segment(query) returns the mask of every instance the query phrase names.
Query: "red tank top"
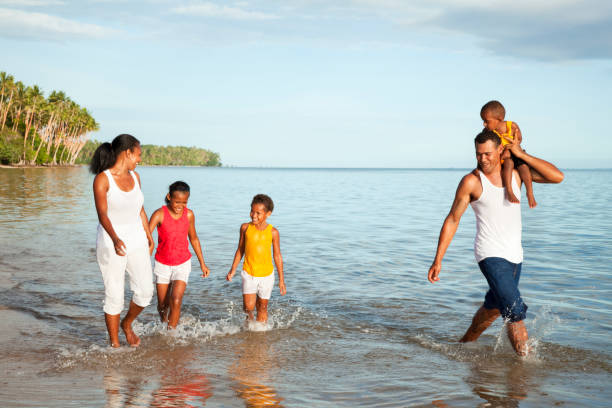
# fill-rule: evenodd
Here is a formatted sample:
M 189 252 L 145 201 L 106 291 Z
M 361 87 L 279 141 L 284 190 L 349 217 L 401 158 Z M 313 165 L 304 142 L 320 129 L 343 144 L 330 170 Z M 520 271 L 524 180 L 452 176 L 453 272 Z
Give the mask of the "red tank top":
M 174 266 L 179 265 L 191 259 L 191 254 L 188 247 L 188 241 L 189 221 L 187 216 L 188 208 L 184 208 L 182 216 L 177 220 L 171 216 L 167 206 L 163 206 L 164 216 L 163 222 L 158 227 L 158 245 L 155 260 L 165 265 Z

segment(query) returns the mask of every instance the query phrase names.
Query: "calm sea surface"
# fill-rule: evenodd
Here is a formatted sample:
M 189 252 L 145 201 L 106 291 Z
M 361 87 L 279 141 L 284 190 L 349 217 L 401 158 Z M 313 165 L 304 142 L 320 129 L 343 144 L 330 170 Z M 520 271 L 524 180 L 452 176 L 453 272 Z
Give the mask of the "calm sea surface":
M 139 168 L 148 215 L 161 206 L 169 183 L 182 179 L 192 186 L 189 203 L 212 275 L 201 279 L 196 257 L 184 300 L 182 320 L 177 335 L 168 335 L 157 319 L 154 303 L 141 314 L 134 328 L 143 340 L 139 348 L 108 349 L 102 309 L 103 284 L 95 259 L 96 216 L 91 191 L 93 177 L 82 168 L 58 169 L 0 169 L 0 370 L 0 407 L 203 407 L 281 406 L 290 407 L 476 407 L 610 406 L 612 398 L 612 171 L 567 171 L 563 184 L 535 186 L 539 206 L 533 210 L 523 207 L 523 244 L 526 251 L 520 291 L 529 307 L 527 325 L 536 355 L 526 359 L 515 357 L 499 320 L 475 344 L 463 345 L 457 343 L 482 300 L 487 286 L 475 263 L 472 249 L 475 225 L 471 207 L 467 211 L 444 261 L 440 282 L 432 286 L 425 278 L 435 251 L 438 234 L 464 170 L 380 170 L 156 168 Z M 228 283 L 224 279 L 234 256 L 240 223 L 248 221 L 251 196 L 262 191 L 275 200 L 275 211 L 269 220 L 280 232 L 288 294 L 281 298 L 276 287 L 270 304 L 272 328 L 264 332 L 248 331 L 243 324 L 240 278 Z

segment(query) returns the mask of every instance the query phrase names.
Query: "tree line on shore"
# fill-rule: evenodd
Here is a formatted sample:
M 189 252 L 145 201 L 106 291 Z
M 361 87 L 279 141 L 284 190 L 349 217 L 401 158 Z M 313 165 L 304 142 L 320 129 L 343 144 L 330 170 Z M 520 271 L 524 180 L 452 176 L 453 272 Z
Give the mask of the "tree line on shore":
M 0 164 L 19 165 L 63 165 L 88 164 L 100 141 L 89 140 L 90 133 L 99 130 L 99 125 L 87 110 L 72 100 L 62 91 L 53 91 L 46 97 L 38 85 L 28 86 L 5 72 L 0 72 Z M 170 146 L 142 145 L 142 164 L 157 165 L 221 166 L 219 154 L 198 147 Z
M 141 146 L 142 152 L 141 157 L 143 165 L 187 166 L 221 166 L 221 163 L 219 154 L 206 149 L 196 147 L 174 146 L 162 146 L 145 144 Z M 102 143 L 96 140 L 88 140 L 83 148 L 79 157 L 75 164 L 88 164 L 92 157 L 95 149 Z
M 75 164 L 81 150 L 87 141 L 90 133 L 99 129 L 99 125 L 87 110 L 72 100 L 62 91 L 53 91 L 46 97 L 38 85 L 28 86 L 5 72 L 0 72 L 0 163 L 9 164 L 34 165 L 32 164 L 61 165 Z

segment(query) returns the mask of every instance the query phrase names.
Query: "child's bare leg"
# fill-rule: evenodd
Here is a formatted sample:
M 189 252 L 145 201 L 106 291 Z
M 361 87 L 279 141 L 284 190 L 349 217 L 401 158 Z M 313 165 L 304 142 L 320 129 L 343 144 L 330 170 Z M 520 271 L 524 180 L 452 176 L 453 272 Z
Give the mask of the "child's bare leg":
M 157 292 L 157 296 L 158 302 L 157 309 L 159 313 L 160 317 L 162 323 L 168 321 L 168 306 L 171 290 L 171 286 L 172 285 L 168 284 L 156 283 Z
M 120 347 L 119 336 L 119 330 L 120 316 L 119 314 L 115 315 L 105 314 L 105 320 L 110 340 L 111 346 L 115 348 Z
M 256 302 L 257 316 L 256 320 L 259 322 L 266 322 L 268 318 L 268 309 L 267 311 L 268 303 L 268 299 L 263 299 L 259 297 L 257 297 Z
M 253 310 L 255 309 L 256 299 L 256 294 L 243 294 L 243 309 L 247 315 L 247 320 L 254 320 Z
M 508 337 L 516 353 L 520 356 L 525 356 L 529 353 L 529 348 L 527 344 L 528 338 L 528 334 L 525 326 L 523 320 L 518 322 L 510 323 L 507 324 L 507 331 Z
M 170 297 L 170 310 L 168 320 L 168 329 L 173 329 L 177 327 L 180 316 L 182 301 L 185 289 L 186 289 L 186 282 L 179 280 L 173 280 L 172 283 L 172 289 Z
M 536 202 L 533 190 L 533 185 L 531 172 L 527 164 L 521 164 L 517 169 L 522 180 L 525 185 L 527 198 L 528 198 L 529 208 L 533 208 L 537 206 L 537 202 Z
M 513 160 L 509 157 L 504 157 L 504 161 L 502 165 L 502 177 L 508 200 L 513 203 L 520 203 L 520 201 L 515 195 L 512 188 L 512 176 L 514 168 L 514 164 Z
M 498 309 L 487 309 L 482 305 L 478 310 L 474 316 L 471 324 L 464 335 L 459 341 L 462 342 L 471 342 L 477 340 L 482 333 L 501 315 Z
M 130 306 L 128 312 L 120 324 L 123 330 L 126 337 L 127 342 L 133 347 L 138 347 L 140 343 L 140 339 L 133 331 L 131 326 L 133 322 L 140 313 L 144 308 L 138 305 L 131 301 Z

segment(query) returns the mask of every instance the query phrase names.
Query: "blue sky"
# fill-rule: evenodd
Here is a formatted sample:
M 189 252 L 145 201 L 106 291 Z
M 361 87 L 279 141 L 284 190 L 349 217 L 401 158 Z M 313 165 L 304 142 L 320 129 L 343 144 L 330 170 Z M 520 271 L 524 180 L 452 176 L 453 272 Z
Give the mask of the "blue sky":
M 523 132 L 525 149 L 564 168 L 612 166 L 612 138 L 605 133 L 612 111 L 612 2 L 605 0 L 510 1 L 446 0 L 285 0 L 281 1 L 83 0 L 0 0 L 0 69 L 29 85 L 38 84 L 47 93 L 54 89 L 63 90 L 80 105 L 88 108 L 101 127 L 92 137 L 106 141 L 121 133 L 131 133 L 147 144 L 200 146 L 220 153 L 224 165 L 240 166 L 371 167 L 470 167 L 475 164 L 472 139 L 482 127 L 478 111 L 487 100 L 498 99 L 507 107 L 507 119 L 518 122 Z

